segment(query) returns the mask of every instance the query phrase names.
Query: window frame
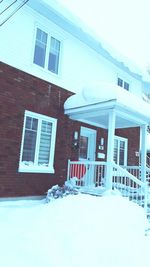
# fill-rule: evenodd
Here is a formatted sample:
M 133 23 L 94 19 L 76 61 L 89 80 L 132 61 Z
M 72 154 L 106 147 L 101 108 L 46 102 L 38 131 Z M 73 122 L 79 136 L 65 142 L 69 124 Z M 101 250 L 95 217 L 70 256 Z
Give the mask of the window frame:
M 122 88 L 126 90 L 126 91 L 130 91 L 130 85 L 131 85 L 129 81 L 128 80 L 121 77 L 122 76 L 117 75 L 117 85 Z M 126 88 L 126 85 L 128 85 L 128 88 Z M 120 84 L 121 81 L 122 84 Z
M 123 79 L 122 80 L 119 76 L 117 80 L 117 84 L 119 87 L 123 87 L 124 82 Z
M 54 31 L 49 31 L 47 28 L 43 27 L 40 25 L 36 24 L 35 26 L 34 33 L 33 47 L 32 60 L 32 64 L 39 69 L 46 71 L 52 75 L 56 76 L 56 77 L 60 75 L 61 64 L 62 58 L 62 53 L 63 39 L 59 34 L 52 32 Z M 38 29 L 46 33 L 47 35 L 47 42 L 45 55 L 45 59 L 44 66 L 41 66 L 35 63 L 34 61 L 35 49 L 36 45 L 36 41 L 37 29 Z M 54 71 L 49 70 L 48 65 L 49 67 L 49 56 L 51 49 L 51 38 L 53 38 L 59 41 L 60 45 L 58 61 L 58 71 L 56 72 L 52 72 Z
M 128 91 L 129 91 L 130 85 L 128 82 L 124 81 L 123 88 Z
M 121 166 L 127 166 L 128 150 L 128 139 L 126 138 L 115 135 L 114 140 L 114 150 L 113 154 L 115 151 L 115 140 L 118 141 L 117 152 L 117 156 L 116 160 L 117 162 L 115 163 Z M 124 151 L 124 161 L 123 165 L 118 164 L 120 163 L 120 143 L 121 141 L 124 142 L 125 146 Z M 115 162 L 114 156 L 116 155 L 114 154 L 113 158 Z
M 57 123 L 57 119 L 44 115 L 26 110 L 24 114 L 24 119 L 22 135 L 21 147 L 20 154 L 19 167 L 18 171 L 20 172 L 39 173 L 55 173 L 54 164 L 55 145 L 56 141 L 56 135 Z M 42 120 L 52 123 L 51 143 L 49 155 L 49 161 L 48 166 L 44 166 L 36 164 L 34 159 L 34 164 L 30 165 L 25 165 L 22 161 L 23 150 L 25 134 L 26 127 L 25 126 L 26 121 L 26 117 L 30 117 L 33 118 L 38 119 L 38 123 L 39 125 L 37 129 L 36 145 L 35 156 L 37 150 L 39 154 L 40 139 L 41 131 L 41 124 Z

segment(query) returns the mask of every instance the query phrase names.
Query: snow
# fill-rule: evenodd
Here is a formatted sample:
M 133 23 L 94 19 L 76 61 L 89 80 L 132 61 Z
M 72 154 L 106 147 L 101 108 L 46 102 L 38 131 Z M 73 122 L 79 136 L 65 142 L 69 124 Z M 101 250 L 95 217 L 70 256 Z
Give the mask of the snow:
M 94 40 L 105 50 L 117 61 L 121 64 L 122 64 L 126 67 L 128 67 L 131 72 L 136 73 L 141 76 L 146 81 L 150 82 L 150 77 L 147 73 L 146 75 L 146 71 L 140 68 L 139 66 L 126 56 L 120 53 L 116 48 L 111 45 L 99 35 L 88 25 L 78 16 L 75 14 L 64 5 L 59 2 L 55 0 L 44 0 L 45 3 L 52 7 L 59 12 L 72 23 L 82 30 L 84 32 L 93 37 Z
M 66 111 L 67 110 L 72 108 L 76 108 L 85 106 L 111 100 L 116 100 L 116 103 L 134 111 L 134 112 L 139 113 L 147 117 L 150 112 L 150 104 L 147 103 L 141 99 L 141 98 L 126 90 L 123 90 L 122 87 L 105 82 L 101 82 L 101 83 L 90 84 L 86 86 L 82 89 L 81 93 L 78 93 L 72 96 L 67 99 L 64 105 Z M 139 107 L 140 105 L 140 109 L 139 111 Z
M 72 195 L 46 203 L 45 200 L 37 201 L 9 201 L 0 203 L 0 236 L 1 266 L 6 267 L 14 266 L 17 267 L 77 267 L 137 267 L 144 267 L 149 266 L 149 260 L 148 253 L 150 242 L 150 237 L 144 235 L 145 227 L 147 227 L 147 221 L 143 209 L 135 204 L 130 202 L 125 198 L 118 196 L 112 196 L 98 197 L 82 194 L 77 195 Z

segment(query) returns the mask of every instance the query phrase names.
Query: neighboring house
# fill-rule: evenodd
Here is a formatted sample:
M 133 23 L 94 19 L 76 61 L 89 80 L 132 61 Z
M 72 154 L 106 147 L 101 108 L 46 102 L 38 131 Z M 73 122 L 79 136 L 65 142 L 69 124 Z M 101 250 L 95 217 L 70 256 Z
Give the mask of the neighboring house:
M 67 178 L 80 177 L 80 185 L 97 186 L 103 184 L 110 190 L 118 180 L 112 181 L 112 175 L 119 178 L 119 183 L 125 183 L 125 176 L 130 180 L 140 178 L 145 184 L 146 170 L 146 144 L 147 126 L 150 122 L 150 105 L 142 100 L 143 91 L 145 87 L 150 89 L 150 83 L 143 80 L 142 74 L 133 68 L 130 64 L 124 63 L 110 52 L 106 50 L 104 45 L 99 42 L 96 37 L 92 36 L 84 26 L 73 18 L 66 11 L 50 1 L 49 5 L 39 0 L 30 0 L 14 14 L 10 16 L 17 7 L 15 3 L 2 14 L 0 24 L 0 118 L 1 125 L 0 130 L 0 197 L 32 196 L 43 195 L 54 184 L 63 184 Z M 120 165 L 120 172 L 124 170 L 124 174 L 115 174 Z M 72 167 L 68 169 L 68 159 L 72 160 Z M 2 1 L 0 6 L 3 10 L 7 8 Z M 139 154 L 142 167 L 139 171 Z M 140 130 L 143 134 L 140 139 Z M 113 159 L 116 165 L 112 165 Z M 10 3 L 14 1 L 4 1 Z

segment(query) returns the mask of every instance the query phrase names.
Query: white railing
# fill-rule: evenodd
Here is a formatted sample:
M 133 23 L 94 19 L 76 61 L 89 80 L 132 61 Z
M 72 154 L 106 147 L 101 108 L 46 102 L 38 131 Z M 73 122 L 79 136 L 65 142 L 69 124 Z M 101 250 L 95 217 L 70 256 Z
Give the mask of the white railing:
M 150 158 L 147 154 L 146 159 L 147 167 L 150 168 Z
M 136 178 L 141 180 L 141 167 L 139 166 L 125 166 L 127 167 L 122 167 L 124 168 L 131 174 L 136 177 Z
M 95 187 L 104 186 L 105 182 L 106 163 L 107 162 L 93 161 L 70 161 L 69 159 L 68 164 L 68 171 L 67 180 L 71 180 L 73 184 L 79 187 L 84 187 L 82 186 L 91 187 Z
M 147 166 L 146 171 L 146 178 L 147 184 L 150 188 L 150 167 L 148 168 Z
M 121 192 L 124 197 L 128 197 L 132 201 L 143 207 L 147 210 L 147 185 L 140 179 L 140 168 L 137 166 L 130 166 L 126 167 L 126 169 L 112 162 L 112 189 L 116 189 Z M 97 162 L 93 161 L 70 161 L 69 159 L 68 166 L 68 172 L 67 179 L 71 181 L 73 185 L 74 185 L 80 188 L 91 188 L 98 189 L 101 187 L 105 188 L 105 183 L 107 163 L 98 161 Z
M 141 166 L 125 166 L 127 167 L 122 167 L 124 168 L 131 174 L 137 178 L 137 179 L 141 180 Z M 150 186 L 150 167 L 146 167 L 146 177 L 147 185 Z
M 125 169 L 114 163 L 113 164 L 113 188 L 118 189 L 121 193 L 123 196 L 127 197 L 132 201 L 143 207 L 147 210 L 147 184 L 146 184 L 140 180 L 135 176 L 129 172 L 130 171 L 132 170 L 133 173 L 138 174 L 138 172 L 135 172 L 136 169 L 134 168 L 130 168 L 129 171 L 128 171 Z
M 150 158 L 147 154 L 146 156 L 146 165 L 149 169 L 150 167 Z M 139 152 L 139 166 L 141 166 L 141 156 Z

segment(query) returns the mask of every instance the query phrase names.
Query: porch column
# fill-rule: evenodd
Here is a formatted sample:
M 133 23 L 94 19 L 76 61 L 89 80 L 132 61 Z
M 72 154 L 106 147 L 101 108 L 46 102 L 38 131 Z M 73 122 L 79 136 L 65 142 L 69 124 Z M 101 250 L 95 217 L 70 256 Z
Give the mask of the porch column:
M 141 138 L 141 180 L 144 182 L 146 182 L 146 164 L 147 148 L 146 144 L 147 142 L 147 124 L 145 124 L 141 126 L 141 132 L 140 130 Z
M 115 125 L 116 117 L 115 110 L 111 110 L 109 113 L 108 130 L 108 134 L 107 151 L 107 163 L 106 180 L 106 190 L 111 190 L 112 188 L 112 179 L 113 169 L 112 165 L 114 153 L 114 143 L 115 129 Z

